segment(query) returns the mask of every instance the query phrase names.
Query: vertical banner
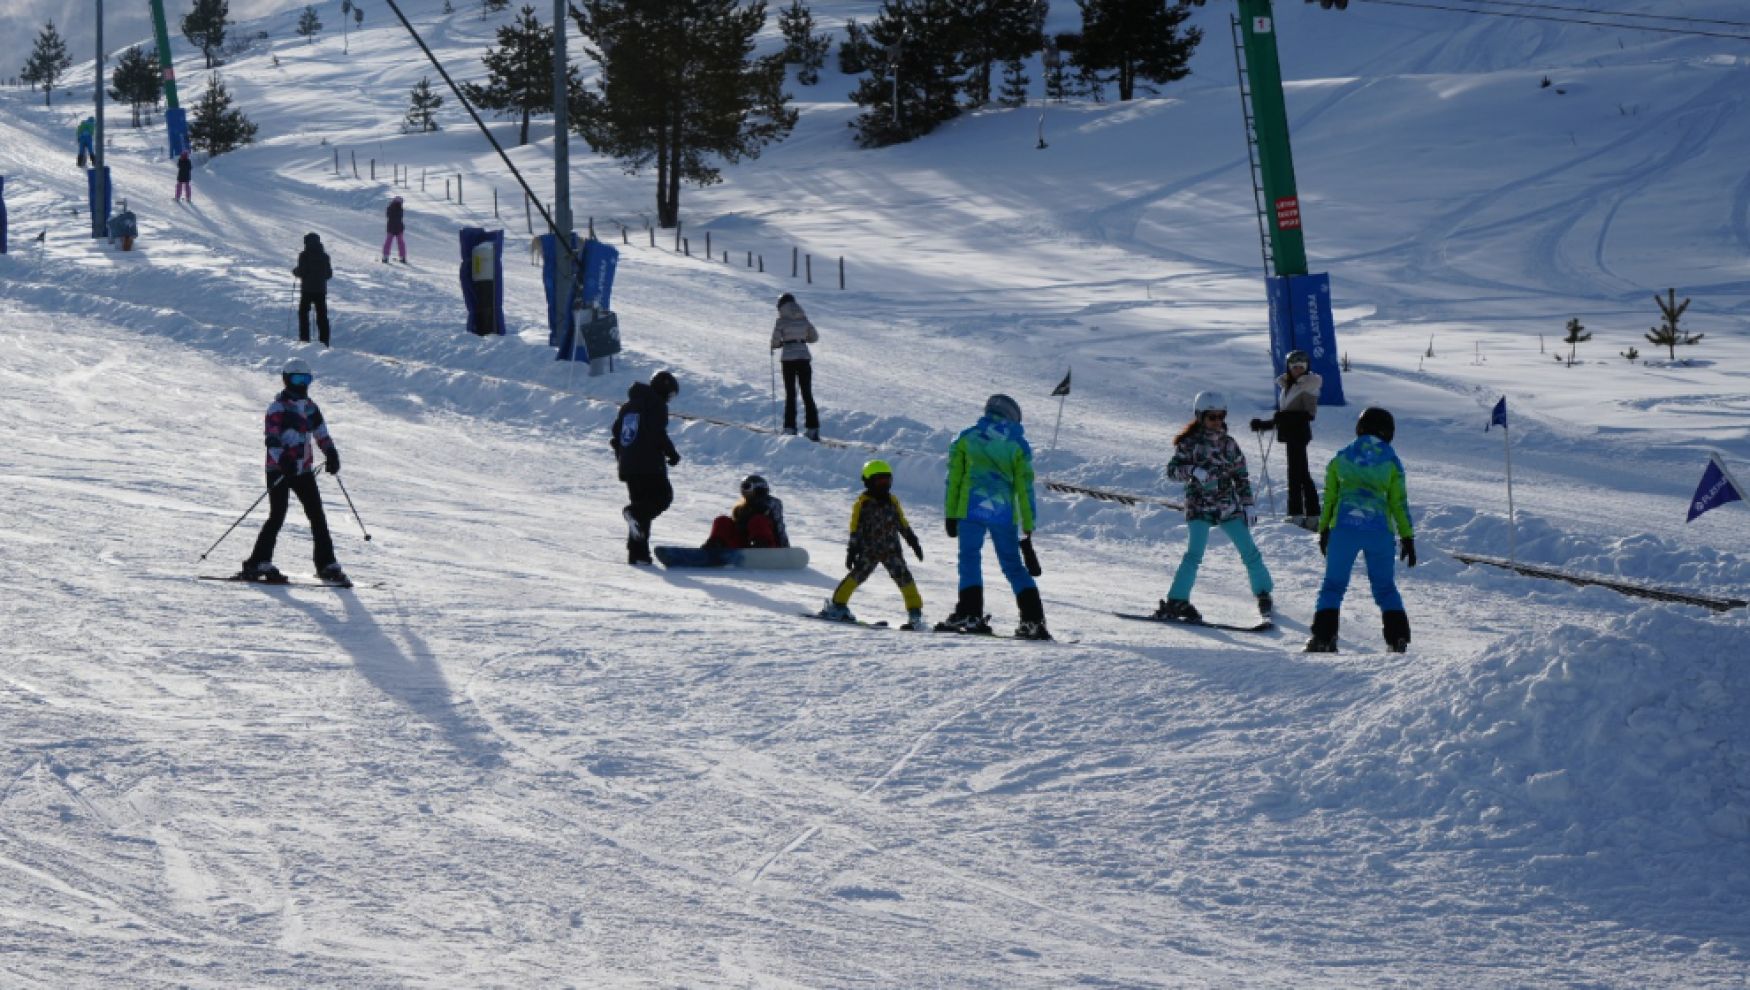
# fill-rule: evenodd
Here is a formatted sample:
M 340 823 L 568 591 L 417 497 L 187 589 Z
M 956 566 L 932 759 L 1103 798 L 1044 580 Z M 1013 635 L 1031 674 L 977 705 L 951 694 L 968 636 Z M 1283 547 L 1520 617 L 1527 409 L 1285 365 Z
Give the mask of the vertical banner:
M 582 304 L 604 311 L 611 310 L 611 294 L 614 276 L 617 268 L 618 251 L 613 247 L 593 238 L 584 243 L 584 268 L 582 294 Z
M 565 318 L 575 307 L 581 289 L 580 280 L 573 279 L 571 283 L 571 299 L 562 307 L 556 299 L 557 266 L 561 260 L 557 249 L 558 241 L 554 234 L 540 234 L 536 239 L 542 251 L 543 278 L 549 325 L 549 346 L 559 347 L 570 332 L 570 324 Z M 575 233 L 572 233 L 573 249 L 581 249 L 581 243 Z
M 99 191 L 98 170 L 94 168 L 87 169 L 88 189 L 88 203 L 92 212 L 94 238 L 107 236 L 108 222 L 112 212 L 113 186 L 109 174 L 110 170 L 108 166 L 103 166 L 102 200 L 99 204 Z
M 0 175 L 0 254 L 7 254 L 7 216 L 4 199 L 4 189 L 5 177 Z
M 1266 279 L 1269 309 L 1272 362 L 1277 376 L 1285 373 L 1285 356 L 1294 349 L 1305 350 L 1311 357 L 1311 370 L 1319 374 L 1323 380 L 1319 404 L 1337 406 L 1346 404 L 1341 378 L 1340 354 L 1336 343 L 1328 274 L 1319 273 L 1308 275 L 1273 276 Z
M 504 334 L 502 265 L 504 234 L 503 230 L 490 231 L 476 227 L 462 228 L 459 235 L 461 259 L 459 274 L 468 314 L 467 331 L 478 334 Z M 477 274 L 484 276 L 490 275 L 490 282 L 485 278 L 476 279 L 475 249 L 490 244 L 492 258 L 489 273 L 483 269 Z

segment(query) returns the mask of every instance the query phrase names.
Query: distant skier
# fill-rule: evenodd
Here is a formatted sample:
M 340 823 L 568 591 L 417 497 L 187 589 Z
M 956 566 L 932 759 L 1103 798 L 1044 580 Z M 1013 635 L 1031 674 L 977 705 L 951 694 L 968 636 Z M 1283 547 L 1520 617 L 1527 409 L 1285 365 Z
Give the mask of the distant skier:
M 1323 377 L 1310 371 L 1310 356 L 1303 350 L 1293 350 L 1286 357 L 1286 372 L 1274 381 L 1279 391 L 1278 409 L 1271 419 L 1254 419 L 1251 424 L 1253 431 L 1262 432 L 1273 429 L 1284 446 L 1288 472 L 1287 514 L 1291 522 L 1311 528 L 1320 514 L 1319 494 L 1309 469 L 1307 449 L 1312 437 L 1311 424 L 1316 418 Z
M 192 203 L 192 189 L 191 185 L 192 167 L 189 151 L 183 150 L 177 160 L 177 165 L 175 195 L 172 201 L 178 201 L 186 198 L 188 202 Z
M 782 350 L 780 357 L 785 390 L 784 435 L 797 435 L 797 392 L 800 388 L 805 411 L 805 434 L 810 440 L 818 442 L 820 438 L 818 414 L 812 392 L 811 354 L 807 344 L 819 342 L 818 332 L 792 294 L 784 293 L 777 302 L 778 314 L 771 338 L 771 350 Z
M 1245 566 L 1260 615 L 1268 618 L 1273 610 L 1273 582 L 1250 532 L 1254 500 L 1243 451 L 1226 429 L 1227 403 L 1220 393 L 1206 390 L 1194 397 L 1194 417 L 1174 439 L 1175 451 L 1166 468 L 1168 478 L 1184 483 L 1188 541 L 1166 599 L 1159 603 L 1155 618 L 1197 624 L 1203 619 L 1189 600 L 1207 544 L 1210 528 L 1219 527 L 1235 545 Z
M 741 498 L 728 515 L 715 517 L 711 532 L 704 546 L 713 549 L 786 548 L 790 546 L 785 525 L 782 501 L 771 495 L 769 483 L 761 475 L 750 475 L 740 484 Z
M 311 527 L 316 576 L 323 581 L 344 584 L 349 580 L 336 560 L 315 475 L 314 447 L 320 447 L 324 455 L 324 467 L 328 474 L 339 474 L 340 458 L 320 410 L 307 394 L 314 377 L 307 362 L 295 357 L 287 362 L 282 371 L 283 389 L 268 407 L 265 420 L 266 470 L 270 510 L 249 558 L 245 560 L 239 578 L 269 583 L 283 583 L 287 580 L 272 562 L 277 539 L 293 493 L 298 497 Z
M 403 209 L 403 200 L 401 196 L 394 196 L 386 208 L 386 236 L 382 249 L 382 263 L 388 264 L 390 257 L 390 248 L 393 241 L 398 247 L 400 263 L 407 264 L 404 234 Z
M 660 371 L 647 383 L 633 383 L 613 425 L 610 443 L 618 463 L 618 477 L 627 485 L 629 504 L 621 510 L 628 527 L 627 551 L 629 564 L 653 564 L 649 544 L 652 521 L 673 503 L 673 489 L 667 477 L 667 468 L 680 464 L 681 458 L 667 432 L 668 403 L 680 390 L 676 379 L 669 371 Z
M 1371 406 L 1361 413 L 1356 424 L 1357 439 L 1332 457 L 1326 472 L 1325 501 L 1319 525 L 1319 546 L 1327 561 L 1306 652 L 1336 652 L 1341 608 L 1356 556 L 1364 554 L 1373 598 L 1382 612 L 1383 636 L 1390 652 L 1405 652 L 1411 640 L 1410 624 L 1394 579 L 1393 536 L 1397 536 L 1397 557 L 1413 568 L 1418 563 L 1408 508 L 1404 467 L 1391 446 L 1396 424 L 1390 411 Z
M 891 494 L 892 469 L 884 460 L 871 460 L 864 465 L 861 473 L 865 490 L 854 503 L 850 521 L 850 537 L 846 552 L 846 574 L 818 615 L 823 618 L 851 622 L 857 621 L 848 607 L 849 599 L 878 566 L 884 567 L 901 591 L 908 618 L 900 628 L 912 631 L 924 631 L 927 627 L 922 611 L 922 599 L 904 558 L 900 543 L 902 538 L 920 563 L 924 558 L 921 542 L 907 521 L 899 500 Z
M 314 307 L 320 342 L 326 347 L 330 342 L 330 328 L 326 303 L 327 283 L 333 276 L 330 260 L 322 245 L 318 234 L 311 232 L 304 236 L 304 248 L 292 273 L 300 282 L 300 295 L 298 305 L 298 326 L 300 342 L 310 342 L 309 313 Z
M 1015 633 L 1017 638 L 1049 640 L 1040 595 L 1033 579 L 1038 571 L 1030 540 L 1036 515 L 1032 453 L 1023 433 L 1019 403 L 1007 395 L 990 395 L 980 420 L 957 437 L 950 449 L 945 506 L 946 534 L 958 540 L 959 596 L 955 611 L 935 628 L 941 631 L 990 634 L 991 630 L 984 608 L 981 554 L 988 533 L 1000 565 L 1016 597 L 1020 621 Z
M 76 134 L 78 149 L 77 164 L 78 168 L 86 168 L 88 160 L 95 164 L 94 142 L 95 138 L 95 118 L 88 116 L 82 120 L 77 127 Z

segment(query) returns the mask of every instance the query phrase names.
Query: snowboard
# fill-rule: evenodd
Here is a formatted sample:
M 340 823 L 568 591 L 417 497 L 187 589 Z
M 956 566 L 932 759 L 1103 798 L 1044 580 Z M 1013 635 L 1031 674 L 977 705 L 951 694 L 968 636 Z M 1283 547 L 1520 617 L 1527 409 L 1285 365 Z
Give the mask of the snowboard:
M 336 589 L 350 589 L 356 586 L 350 580 L 344 583 L 313 580 L 293 580 L 288 578 L 280 581 L 256 581 L 237 575 L 224 576 L 200 575 L 199 580 L 229 582 L 240 584 L 276 587 L 304 587 L 311 588 L 318 587 Z
M 1188 622 L 1158 618 L 1147 614 L 1112 613 L 1118 617 L 1130 620 L 1148 622 L 1165 625 L 1239 632 L 1266 632 L 1275 629 L 1273 620 L 1264 619 L 1253 625 L 1245 625 L 1206 621 Z
M 795 570 L 806 568 L 809 559 L 806 549 L 800 547 L 733 549 L 666 546 L 656 546 L 652 551 L 654 558 L 668 568 L 722 568 Z

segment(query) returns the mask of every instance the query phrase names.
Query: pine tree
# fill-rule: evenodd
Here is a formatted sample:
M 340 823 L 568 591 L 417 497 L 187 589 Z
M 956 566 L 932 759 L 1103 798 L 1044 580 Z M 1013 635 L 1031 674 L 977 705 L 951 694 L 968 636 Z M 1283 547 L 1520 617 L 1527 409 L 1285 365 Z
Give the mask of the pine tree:
M 876 56 L 851 98 L 866 110 L 853 123 L 859 143 L 867 148 L 908 141 L 929 133 L 962 111 L 957 98 L 964 69 L 961 29 L 964 24 L 958 0 L 884 0 L 878 15 L 865 32 Z M 893 104 L 897 87 L 898 107 Z
M 132 127 L 141 127 L 142 107 L 157 104 L 160 91 L 160 75 L 155 56 L 136 44 L 118 56 L 112 75 L 112 86 L 107 93 L 116 101 L 129 103 L 132 114 Z
M 866 30 L 853 18 L 849 18 L 845 26 L 845 39 L 840 43 L 838 58 L 839 71 L 846 75 L 857 75 L 865 72 L 873 61 L 878 57 L 878 53 L 871 47 Z
M 252 143 L 257 132 L 257 126 L 246 118 L 241 111 L 233 107 L 231 97 L 217 73 L 209 76 L 209 86 L 194 106 L 189 123 L 190 144 L 197 150 L 204 150 L 212 157 Z
M 991 101 L 991 73 L 996 62 L 1017 61 L 1039 50 L 1043 43 L 1042 29 L 1049 5 L 1043 0 L 983 0 L 979 3 L 963 5 L 959 10 L 962 21 L 957 33 L 965 40 L 965 61 L 970 71 L 965 82 L 965 91 L 972 106 L 982 106 Z
M 306 5 L 297 23 L 296 33 L 306 38 L 307 43 L 313 43 L 314 36 L 321 30 L 322 24 L 312 5 Z
M 1566 336 L 1562 339 L 1570 345 L 1570 353 L 1567 364 L 1571 367 L 1575 361 L 1577 344 L 1591 339 L 1592 334 L 1585 329 L 1578 318 L 1571 318 L 1566 325 Z
M 431 90 L 429 77 L 423 77 L 410 93 L 410 105 L 404 120 L 404 129 L 423 133 L 440 130 L 435 118 L 435 111 L 444 103 L 444 98 Z
M 540 23 L 532 6 L 524 5 L 515 21 L 497 29 L 498 48 L 489 50 L 482 60 L 490 73 L 486 84 L 463 83 L 464 94 L 477 106 L 495 111 L 499 116 L 521 117 L 518 145 L 527 144 L 530 117 L 550 115 L 554 103 L 553 84 L 553 30 Z M 571 89 L 582 87 L 574 68 L 568 69 Z
M 449 15 L 454 13 L 454 8 L 452 0 L 444 0 L 442 10 L 442 14 Z
M 353 9 L 352 0 L 342 0 L 341 11 L 341 24 L 343 32 L 343 53 L 350 54 L 350 44 L 348 32 L 348 22 Z
M 34 85 L 41 85 L 45 94 L 45 105 L 52 105 L 52 91 L 72 65 L 72 57 L 68 54 L 66 45 L 51 21 L 46 23 L 37 38 L 32 52 L 27 61 L 23 71 L 24 80 Z
M 508 9 L 510 0 L 481 0 L 481 19 L 485 19 L 489 14 L 494 13 L 502 12 Z
M 1026 105 L 1030 92 L 1030 77 L 1025 73 L 1024 64 L 1019 58 L 1005 61 L 1003 87 L 998 99 L 999 103 L 1006 107 L 1018 107 Z
M 1675 289 L 1669 289 L 1667 298 L 1654 297 L 1660 309 L 1662 321 L 1660 326 L 1652 328 L 1644 337 L 1654 345 L 1667 346 L 1671 361 L 1675 359 L 1675 346 L 1692 345 L 1704 338 L 1705 334 L 1691 334 L 1679 329 L 1679 320 L 1692 301 L 1686 298 L 1680 305 L 1675 301 Z
M 1089 77 L 1118 83 L 1120 101 L 1133 99 L 1139 81 L 1162 84 L 1184 78 L 1189 72 L 1189 60 L 1203 34 L 1199 28 L 1182 26 L 1191 13 L 1185 3 L 1196 0 L 1076 0 L 1083 16 L 1082 42 L 1076 54 L 1077 63 Z
M 222 48 L 229 23 L 228 16 L 228 0 L 194 0 L 194 6 L 181 22 L 182 32 L 189 42 L 200 49 L 205 59 L 205 67 L 210 70 L 218 63 L 217 55 Z
M 764 0 L 668 0 L 656 5 L 647 0 L 583 0 L 571 8 L 580 32 L 595 44 L 588 52 L 602 67 L 597 91 L 579 94 L 573 119 L 576 130 L 596 150 L 619 159 L 630 173 L 654 164 L 657 172 L 657 218 L 665 229 L 677 224 L 681 182 L 704 186 L 720 181 L 720 170 L 710 159 L 731 163 L 758 157 L 766 144 L 786 138 L 799 117 L 784 92 L 785 68 L 781 55 L 754 57 L 755 40 L 767 21 Z
M 831 39 L 823 34 L 815 34 L 811 9 L 801 0 L 793 0 L 791 6 L 779 14 L 779 25 L 786 42 L 783 57 L 785 63 L 798 65 L 797 80 L 804 85 L 813 85 L 819 82 L 819 71 L 831 46 Z

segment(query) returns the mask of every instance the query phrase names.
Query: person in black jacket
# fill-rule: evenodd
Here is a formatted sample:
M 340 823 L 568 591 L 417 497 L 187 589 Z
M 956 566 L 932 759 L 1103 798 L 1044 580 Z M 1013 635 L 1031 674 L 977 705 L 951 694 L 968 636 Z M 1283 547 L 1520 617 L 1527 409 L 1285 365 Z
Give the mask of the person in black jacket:
M 404 233 L 404 223 L 403 200 L 401 196 L 394 196 L 386 208 L 386 236 L 382 250 L 382 262 L 386 264 L 390 261 L 390 249 L 392 243 L 398 246 L 400 263 L 406 264 L 407 260 Z
M 173 201 L 179 201 L 185 198 L 192 204 L 192 189 L 191 185 L 192 165 L 189 152 L 185 149 L 177 159 L 176 186 Z
M 300 282 L 300 296 L 298 304 L 298 325 L 300 342 L 310 341 L 309 311 L 314 306 L 320 341 L 326 347 L 330 341 L 330 328 L 326 304 L 326 284 L 332 277 L 332 267 L 318 235 L 313 232 L 304 236 L 304 250 L 298 255 L 298 264 L 291 272 Z
M 618 477 L 627 485 L 629 502 L 622 512 L 628 528 L 627 550 L 629 564 L 652 563 L 649 545 L 651 522 L 670 506 L 673 500 L 673 489 L 667 477 L 667 469 L 682 460 L 667 433 L 668 401 L 680 392 L 678 382 L 669 371 L 660 371 L 647 383 L 633 383 L 613 425 L 610 443 L 618 463 Z

